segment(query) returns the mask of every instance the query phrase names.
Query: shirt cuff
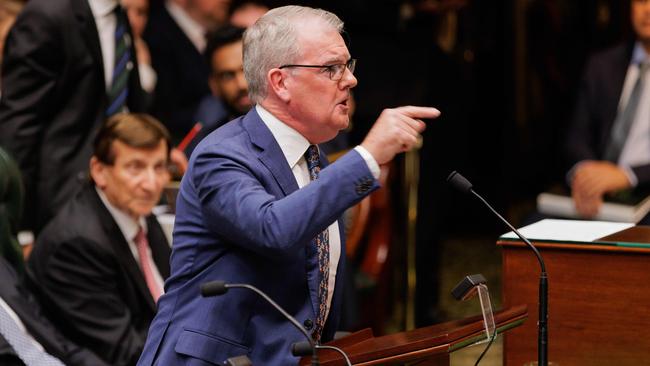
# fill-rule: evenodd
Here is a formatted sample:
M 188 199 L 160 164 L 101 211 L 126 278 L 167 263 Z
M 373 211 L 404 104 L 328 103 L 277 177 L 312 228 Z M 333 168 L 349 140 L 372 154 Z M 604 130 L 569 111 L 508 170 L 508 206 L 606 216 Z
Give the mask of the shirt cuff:
M 154 70 L 151 65 L 145 64 L 138 64 L 138 70 L 140 78 L 140 83 L 143 90 L 149 93 L 153 92 L 155 88 L 157 80 L 157 76 Z
M 619 165 L 619 167 L 623 170 L 627 177 L 629 182 L 630 182 L 631 187 L 636 187 L 638 184 L 638 179 L 631 167 L 624 165 Z
M 365 161 L 370 171 L 375 179 L 379 179 L 381 171 L 379 166 L 375 159 L 365 148 L 360 145 L 358 145 L 353 149 L 358 152 Z

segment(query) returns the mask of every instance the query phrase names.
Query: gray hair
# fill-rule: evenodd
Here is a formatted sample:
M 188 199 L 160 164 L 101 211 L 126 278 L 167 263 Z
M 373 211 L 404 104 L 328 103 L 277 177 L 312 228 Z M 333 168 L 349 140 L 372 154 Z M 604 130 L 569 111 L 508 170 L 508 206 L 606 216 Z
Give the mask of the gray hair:
M 292 5 L 276 8 L 269 11 L 244 33 L 243 44 L 243 62 L 244 72 L 248 85 L 250 99 L 255 103 L 259 103 L 266 97 L 267 87 L 266 77 L 269 70 L 285 64 L 294 63 L 299 56 L 301 51 L 298 44 L 298 33 L 296 29 L 296 21 L 314 18 L 333 28 L 339 33 L 343 32 L 343 21 L 334 14 L 324 10 Z

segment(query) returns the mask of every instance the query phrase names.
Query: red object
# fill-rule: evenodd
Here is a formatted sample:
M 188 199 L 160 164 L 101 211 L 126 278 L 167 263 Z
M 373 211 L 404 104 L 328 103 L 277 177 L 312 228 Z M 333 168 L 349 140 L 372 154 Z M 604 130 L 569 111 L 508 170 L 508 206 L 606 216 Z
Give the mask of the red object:
M 177 147 L 179 150 L 184 151 L 187 146 L 195 137 L 202 128 L 204 126 L 200 123 L 202 122 L 197 122 L 182 140 Z

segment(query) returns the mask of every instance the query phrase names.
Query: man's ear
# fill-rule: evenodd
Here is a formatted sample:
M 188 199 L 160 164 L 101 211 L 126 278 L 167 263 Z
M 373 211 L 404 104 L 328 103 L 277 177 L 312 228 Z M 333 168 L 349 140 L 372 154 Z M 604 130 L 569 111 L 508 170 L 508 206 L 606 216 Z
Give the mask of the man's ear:
M 291 94 L 287 87 L 288 85 L 289 79 L 286 72 L 278 68 L 272 68 L 267 74 L 267 83 L 269 84 L 269 88 L 278 98 L 287 103 L 291 100 Z
M 105 177 L 106 169 L 106 165 L 101 162 L 94 156 L 92 156 L 90 162 L 90 175 L 96 186 L 101 189 L 105 188 L 107 184 L 106 175 Z

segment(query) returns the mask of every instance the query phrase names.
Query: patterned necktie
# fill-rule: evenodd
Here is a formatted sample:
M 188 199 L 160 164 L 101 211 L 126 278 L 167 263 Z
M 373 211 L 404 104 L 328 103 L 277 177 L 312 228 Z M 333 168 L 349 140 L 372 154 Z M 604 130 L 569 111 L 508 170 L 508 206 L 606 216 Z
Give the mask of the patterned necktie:
M 23 362 L 27 366 L 65 366 L 61 361 L 42 350 L 41 351 L 18 325 L 3 306 L 0 306 L 0 333 L 11 346 L 17 355 Z
M 612 129 L 610 141 L 605 151 L 605 159 L 616 164 L 619 158 L 629 134 L 632 125 L 635 119 L 637 111 L 643 91 L 644 76 L 650 64 L 646 62 L 639 64 L 639 74 L 625 107 L 617 116 Z
M 116 24 L 114 41 L 115 43 L 114 66 L 111 85 L 108 91 L 108 107 L 106 110 L 106 117 L 123 111 L 126 105 L 128 94 L 128 82 L 130 73 L 133 66 L 131 59 L 131 37 L 127 30 L 127 24 L 128 20 L 121 6 L 117 6 L 114 11 L 116 20 Z
M 148 251 L 149 245 L 148 241 L 143 229 L 140 228 L 134 239 L 136 245 L 140 263 L 140 267 L 144 277 L 146 283 L 155 302 L 157 302 L 161 294 L 160 289 L 154 278 L 153 272 L 152 265 L 149 259 Z
M 315 327 L 313 336 L 316 341 L 320 340 L 321 334 L 325 324 L 327 311 L 327 307 L 329 271 L 329 228 L 327 228 L 316 237 L 316 241 L 318 253 L 318 261 L 320 278 L 318 291 L 319 307 L 319 313 L 315 323 Z M 310 176 L 310 181 L 317 180 L 320 170 L 320 162 L 318 149 L 316 145 L 310 145 L 305 154 Z

